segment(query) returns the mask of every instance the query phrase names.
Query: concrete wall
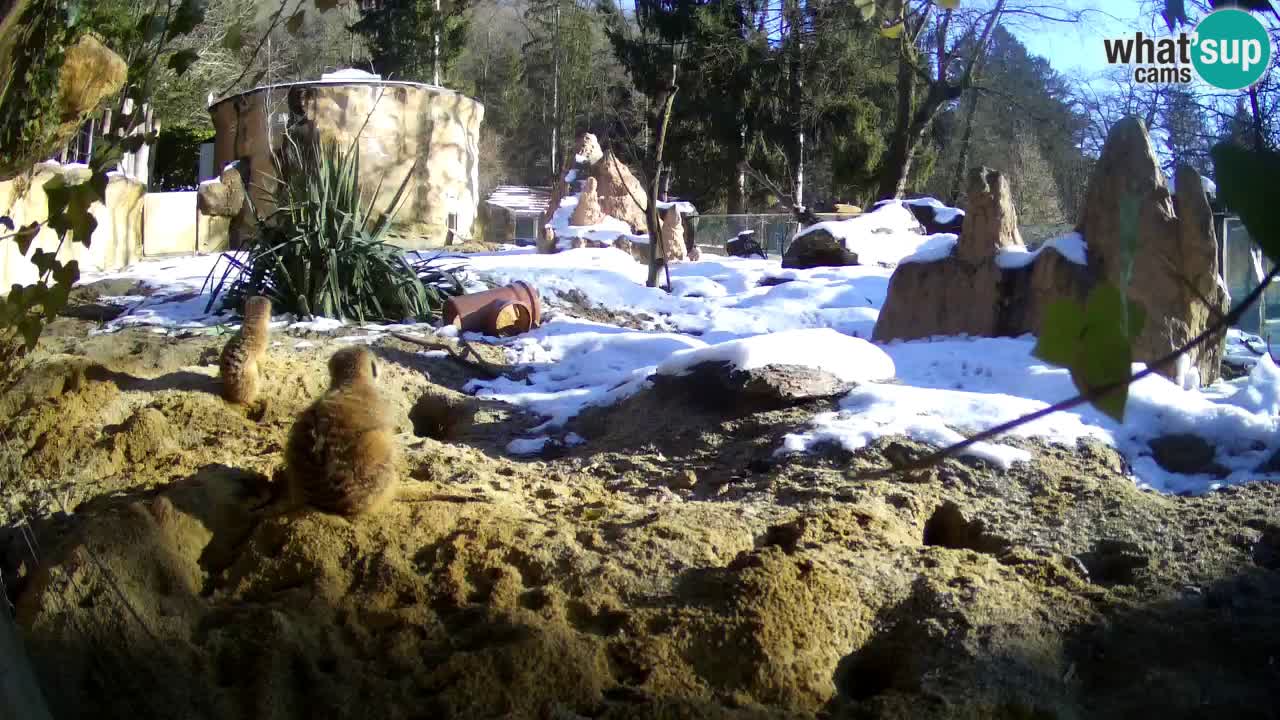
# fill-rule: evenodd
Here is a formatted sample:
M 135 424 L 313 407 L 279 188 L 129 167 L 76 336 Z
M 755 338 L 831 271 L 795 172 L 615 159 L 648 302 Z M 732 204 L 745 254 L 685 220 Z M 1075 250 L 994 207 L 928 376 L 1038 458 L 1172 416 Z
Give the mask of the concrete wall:
M 368 193 L 381 189 L 375 208 L 387 208 L 401 181 L 412 171 L 414 178 L 396 218 L 396 230 L 407 237 L 396 241 L 409 248 L 443 246 L 449 213 L 457 214 L 457 232 L 469 237 L 479 204 L 479 132 L 485 108 L 469 97 L 441 88 L 414 83 L 353 81 L 300 83 L 261 88 L 220 101 L 210 108 L 215 128 L 215 165 L 220 168 L 237 159 L 260 213 L 268 211 L 275 170 L 271 150 L 280 146 L 284 126 L 308 131 L 348 146 L 358 136 L 362 179 Z M 239 243 L 240 228 L 232 230 L 232 242 Z
M 89 209 L 98 223 L 88 247 L 66 240 L 57 257 L 62 261 L 76 260 L 82 271 L 119 269 L 142 258 L 144 186 L 136 181 L 117 175 L 110 180 L 106 190 L 106 203 L 97 202 Z M 47 219 L 48 209 L 43 184 L 59 173 L 87 173 L 87 169 L 45 164 L 36 167 L 33 173 L 0 183 L 0 213 L 11 217 L 17 226 Z M 0 294 L 7 294 L 12 284 L 28 284 L 37 280 L 38 274 L 28 258 L 37 249 L 52 251 L 59 247 L 58 236 L 46 227 L 40 232 L 25 258 L 11 240 L 0 242 Z
M 230 219 L 196 215 L 196 192 L 146 193 L 141 183 L 115 175 L 107 186 L 106 203 L 95 203 L 90 209 L 98 224 L 87 247 L 67 241 L 59 252 L 60 261 L 77 260 L 82 272 L 116 270 L 149 257 L 168 255 L 218 252 L 228 248 Z M 47 219 L 48 208 L 43 184 L 58 174 L 88 171 L 46 163 L 37 167 L 33 173 L 0 183 L 0 215 L 9 215 L 17 226 Z M 7 295 L 13 284 L 29 285 L 39 278 L 28 257 L 38 249 L 51 251 L 58 247 L 57 234 L 46 228 L 38 235 L 26 257 L 19 253 L 17 244 L 11 240 L 0 242 L 0 296 Z M 197 240 L 197 221 L 199 225 L 199 244 Z
M 147 193 L 144 200 L 143 253 L 149 257 L 177 254 L 206 253 L 221 251 L 228 248 L 230 219 L 206 216 L 196 211 L 196 191 Z

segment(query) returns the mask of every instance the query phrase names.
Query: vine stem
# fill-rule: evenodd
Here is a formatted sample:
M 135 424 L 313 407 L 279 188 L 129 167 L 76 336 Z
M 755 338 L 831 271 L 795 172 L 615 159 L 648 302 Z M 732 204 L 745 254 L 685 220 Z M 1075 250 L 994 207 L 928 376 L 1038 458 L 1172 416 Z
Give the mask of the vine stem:
M 1065 411 L 1096 400 L 1123 387 L 1157 373 L 1158 369 L 1176 361 L 1178 357 L 1204 344 L 1239 320 L 1250 305 L 1260 299 L 1271 282 L 1280 276 L 1280 265 L 1276 265 L 1263 279 L 1258 286 L 1229 312 L 1220 318 L 1202 333 L 1167 355 L 1149 364 L 1146 368 L 1124 380 L 1097 387 L 1029 414 L 1024 415 L 971 436 L 962 441 L 936 451 L 916 461 L 896 467 L 855 475 L 854 479 L 864 480 L 885 478 L 904 473 L 917 472 L 934 466 L 949 458 L 955 457 L 976 444 L 993 439 L 1019 427 L 1061 411 Z

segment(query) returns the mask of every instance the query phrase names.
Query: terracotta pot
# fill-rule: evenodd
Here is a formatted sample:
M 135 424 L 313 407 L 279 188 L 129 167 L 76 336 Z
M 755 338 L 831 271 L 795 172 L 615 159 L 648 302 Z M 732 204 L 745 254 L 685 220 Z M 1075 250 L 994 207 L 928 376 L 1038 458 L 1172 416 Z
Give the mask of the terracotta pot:
M 537 327 L 541 320 L 540 300 L 536 289 L 521 280 L 508 285 L 483 292 L 452 297 L 447 300 L 443 312 L 444 324 L 451 324 L 465 332 L 494 332 L 499 325 L 497 316 L 501 310 L 506 319 L 501 328 L 525 327 L 518 333 Z M 520 307 L 510 308 L 511 303 Z M 521 317 L 527 317 L 527 323 Z
M 532 330 L 532 312 L 526 303 L 515 301 L 502 301 L 496 307 L 490 318 L 490 334 L 502 337 L 520 334 Z

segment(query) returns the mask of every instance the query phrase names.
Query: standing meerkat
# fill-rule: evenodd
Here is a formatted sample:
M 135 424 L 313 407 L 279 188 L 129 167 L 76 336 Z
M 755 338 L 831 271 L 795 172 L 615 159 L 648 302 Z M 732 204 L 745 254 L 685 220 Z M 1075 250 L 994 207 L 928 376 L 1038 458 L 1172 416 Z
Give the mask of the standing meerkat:
M 351 517 L 374 511 L 391 500 L 395 492 L 396 439 L 391 408 L 376 386 L 377 366 L 373 355 L 366 347 L 357 346 L 340 349 L 329 360 L 330 388 L 299 416 L 291 430 L 287 445 L 285 474 L 292 503 Z
M 238 404 L 250 404 L 256 399 L 260 389 L 259 376 L 259 364 L 265 355 L 269 340 L 269 323 L 271 315 L 271 302 L 267 297 L 253 296 L 245 301 L 243 325 L 240 330 L 224 346 L 220 359 L 220 373 L 223 397 L 230 402 Z

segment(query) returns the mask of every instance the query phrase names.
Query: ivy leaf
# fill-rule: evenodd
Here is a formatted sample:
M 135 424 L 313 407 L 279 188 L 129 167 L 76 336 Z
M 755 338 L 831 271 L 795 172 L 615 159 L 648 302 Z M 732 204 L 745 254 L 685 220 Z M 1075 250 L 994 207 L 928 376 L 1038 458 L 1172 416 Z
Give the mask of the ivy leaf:
M 18 323 L 18 329 L 23 337 L 26 350 L 30 351 L 34 349 L 37 343 L 43 328 L 43 324 L 38 317 L 31 316 L 27 316 Z
M 3 226 L 5 230 L 11 232 L 15 230 L 15 224 L 11 217 L 7 216 L 0 216 L 0 226 Z
M 82 182 L 75 185 L 68 185 L 62 176 L 56 176 L 43 185 L 48 201 L 48 226 L 56 231 L 63 238 L 69 231 L 74 242 L 90 247 L 92 233 L 97 226 L 97 221 L 90 212 L 90 207 L 96 199 L 96 192 L 91 182 Z
M 200 57 L 198 52 L 192 49 L 184 49 L 174 53 L 169 59 L 167 65 L 171 69 L 180 76 L 186 73 L 187 71 Z
M 153 13 L 148 12 L 141 16 L 137 24 L 137 30 L 142 35 L 144 42 L 150 43 L 160 36 L 164 29 L 163 19 L 157 16 Z
M 1215 166 L 1215 180 L 1218 185 L 1218 197 L 1225 205 L 1240 216 L 1250 235 L 1272 262 L 1280 264 L 1280 217 L 1275 208 L 1275 188 L 1280 187 L 1280 153 L 1269 150 L 1251 150 L 1229 143 L 1221 143 L 1210 150 Z
M 1098 327 L 1087 327 L 1082 337 L 1081 360 L 1078 366 L 1072 368 L 1071 376 L 1077 388 L 1083 393 L 1089 393 L 1099 388 L 1113 384 L 1117 387 L 1092 401 L 1093 406 L 1118 422 L 1122 422 L 1128 395 L 1132 358 L 1132 344 L 1118 326 L 1112 324 Z
M 39 234 L 41 227 L 39 222 L 34 222 L 20 228 L 13 237 L 18 246 L 20 253 L 25 256 L 29 250 L 31 245 Z
M 1062 299 L 1048 305 L 1042 318 L 1040 336 L 1033 351 L 1035 357 L 1069 370 L 1073 383 L 1082 394 L 1088 394 L 1099 388 L 1114 385 L 1118 387 L 1093 401 L 1095 408 L 1121 422 L 1127 401 L 1134 342 L 1141 333 L 1146 321 L 1145 309 L 1127 297 L 1114 285 L 1104 283 L 1095 286 L 1084 305 L 1072 299 Z
M 870 21 L 875 15 L 877 8 L 876 0 L 853 0 L 853 4 L 855 8 L 861 15 L 863 21 Z M 317 0 L 318 3 L 323 0 Z
M 243 30 L 240 25 L 237 23 L 230 26 L 227 30 L 222 42 L 222 46 L 226 49 L 236 53 L 242 50 L 244 43 Z
M 1081 339 L 1085 328 L 1085 311 L 1077 302 L 1066 299 L 1060 299 L 1050 304 L 1046 309 L 1041 324 L 1041 332 L 1033 352 L 1034 356 L 1049 363 L 1064 367 L 1072 367 L 1076 361 Z
M 208 0 L 181 0 L 173 15 L 169 28 L 169 36 L 171 37 L 188 34 L 203 22 L 207 8 Z
M 41 249 L 37 249 L 30 259 L 41 275 L 50 274 L 62 267 L 61 263 L 57 260 L 55 254 Z
M 285 25 L 286 31 L 291 35 L 296 36 L 302 31 L 305 18 L 305 10 L 299 9 L 286 20 Z
M 905 27 L 905 23 L 900 17 L 887 26 L 881 28 L 880 34 L 887 39 L 896 39 L 902 36 Z

